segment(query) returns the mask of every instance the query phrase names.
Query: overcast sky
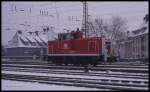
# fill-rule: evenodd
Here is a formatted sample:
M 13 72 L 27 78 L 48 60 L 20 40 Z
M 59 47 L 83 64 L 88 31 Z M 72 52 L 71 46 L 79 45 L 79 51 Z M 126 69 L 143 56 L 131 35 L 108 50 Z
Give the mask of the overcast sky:
M 73 30 L 77 27 L 81 28 L 83 11 L 83 6 L 82 2 L 64 2 L 61 1 L 57 2 L 2 2 L 2 44 L 7 44 L 8 40 L 12 39 L 12 37 L 16 31 L 20 29 L 22 30 L 26 29 L 31 31 L 35 30 L 39 30 L 40 27 L 45 25 L 48 26 L 54 26 L 55 28 L 55 32 L 63 32 L 63 29 L 69 29 Z M 144 2 L 139 1 L 137 2 L 103 2 L 105 1 L 98 2 L 94 1 L 96 2 L 88 2 L 88 11 L 89 15 L 91 15 L 93 19 L 96 18 L 102 18 L 106 21 L 108 21 L 112 16 L 116 16 L 116 15 L 120 16 L 124 18 L 128 21 L 128 26 L 129 30 L 133 30 L 139 28 L 140 24 L 143 22 L 142 20 L 144 16 L 148 13 L 148 2 L 144 1 Z M 30 27 L 26 27 L 19 24 L 26 24 L 31 25 Z M 5 29 L 9 28 L 12 30 L 7 30 Z

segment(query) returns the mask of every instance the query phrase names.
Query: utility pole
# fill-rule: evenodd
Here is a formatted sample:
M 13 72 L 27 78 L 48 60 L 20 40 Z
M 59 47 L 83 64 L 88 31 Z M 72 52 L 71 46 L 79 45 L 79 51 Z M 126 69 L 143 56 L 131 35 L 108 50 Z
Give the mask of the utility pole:
M 84 1 L 83 4 L 83 14 L 82 27 L 83 32 L 85 35 L 85 37 L 87 37 L 89 33 L 88 31 L 90 30 L 87 29 L 88 17 L 88 6 L 86 1 Z

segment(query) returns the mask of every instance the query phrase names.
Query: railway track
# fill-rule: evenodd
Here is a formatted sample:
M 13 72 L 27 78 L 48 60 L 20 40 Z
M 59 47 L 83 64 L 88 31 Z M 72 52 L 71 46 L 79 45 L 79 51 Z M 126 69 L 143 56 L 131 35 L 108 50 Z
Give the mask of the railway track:
M 146 63 L 138 63 L 134 62 L 130 63 L 131 62 L 114 62 L 110 64 L 108 63 L 104 64 L 100 64 L 96 66 L 99 67 L 108 67 L 123 68 L 148 68 L 148 64 Z M 2 61 L 2 64 L 16 64 L 31 65 L 42 65 L 55 66 L 59 66 L 51 63 L 48 64 L 47 61 L 33 60 L 20 60 L 22 61 L 18 60 L 7 60 L 5 61 L 6 60 Z M 74 65 L 68 65 L 72 67 Z
M 131 74 L 127 73 L 129 74 L 124 74 L 122 73 L 123 74 L 114 73 L 108 72 L 110 73 L 106 72 L 100 72 L 102 73 L 98 72 L 90 71 L 89 73 L 85 73 L 82 71 L 72 71 L 68 70 L 68 71 L 63 70 L 59 70 L 51 69 L 52 70 L 47 69 L 43 69 L 29 68 L 24 68 L 26 69 L 22 68 L 19 68 L 15 67 L 14 69 L 14 67 L 10 69 L 9 67 L 2 67 L 2 70 L 7 71 L 15 71 L 26 72 L 30 72 L 43 73 L 58 74 L 62 74 L 77 75 L 92 76 L 98 76 L 109 77 L 107 76 L 112 77 L 127 78 L 133 78 L 144 79 L 148 79 L 148 75 L 144 74 L 139 73 L 141 74 L 135 74 L 129 73 Z
M 109 64 L 101 64 L 103 65 L 98 65 L 95 67 L 109 67 L 122 68 L 148 68 L 148 65 L 141 65 L 143 64 L 139 65 L 123 65 Z M 55 66 L 63 66 L 65 65 L 61 65 L 49 64 L 45 62 L 42 63 L 38 62 L 33 62 L 35 63 L 31 62 L 30 63 L 28 62 L 29 63 L 23 62 L 24 63 L 20 62 L 5 62 L 2 64 L 13 64 L 26 65 L 42 65 Z M 72 65 L 67 65 L 70 66 L 74 66 Z
M 39 64 L 48 64 L 48 63 L 47 61 L 33 60 L 6 60 L 2 61 L 2 63 L 7 64 L 15 64 L 13 63 L 18 64 L 36 64 L 34 65 Z M 115 62 L 111 63 L 111 65 L 109 63 L 106 63 L 107 66 L 111 66 L 112 65 L 113 66 L 130 66 L 128 67 L 133 66 L 148 66 L 148 63 L 141 63 L 131 62 L 133 63 L 125 62 Z M 100 64 L 97 66 L 102 66 L 106 64 Z M 55 65 L 56 64 L 49 63 L 51 65 Z
M 119 67 L 115 66 L 117 67 L 107 66 L 105 68 L 105 64 L 103 67 L 91 67 L 90 70 L 95 71 L 109 71 L 110 70 L 116 72 L 123 72 L 138 73 L 148 73 L 149 71 L 148 72 L 148 67 L 147 66 L 145 67 L 140 68 L 138 67 L 134 68 L 136 67 L 131 68 L 133 67 L 128 68 L 130 67 Z M 20 64 L 2 64 L 2 66 L 9 67 L 18 67 L 22 68 L 20 67 L 29 68 L 33 68 L 31 67 L 37 68 L 52 69 L 62 69 L 69 70 L 67 69 L 72 70 L 84 70 L 84 67 L 78 66 L 62 66 L 48 65 L 34 65 L 24 64 L 26 65 Z
M 89 73 L 86 73 L 82 70 L 84 70 L 84 67 L 78 66 L 58 66 L 53 64 L 41 63 L 19 63 L 15 64 L 11 62 L 12 63 L 4 62 L 6 63 L 2 63 L 2 79 L 9 80 L 25 81 L 34 82 L 44 83 L 51 84 L 64 85 L 71 86 L 84 87 L 101 89 L 106 90 L 142 90 L 147 91 L 148 89 L 148 66 L 142 65 L 127 66 L 122 67 L 120 67 L 124 65 L 121 65 L 117 67 L 115 66 L 118 66 L 114 64 L 110 65 L 100 65 L 96 67 L 93 67 L 91 68 Z
M 81 78 L 75 78 L 65 77 L 43 76 L 35 75 L 27 74 L 29 75 L 21 74 L 10 74 L 2 73 L 2 79 L 11 80 L 23 81 L 34 82 L 44 83 L 51 84 L 65 85 L 70 86 L 76 86 L 81 87 L 96 88 L 100 89 L 117 90 L 148 90 L 148 85 L 144 82 L 139 85 L 138 83 L 131 83 L 125 80 L 120 81 L 111 79 L 97 79 Z

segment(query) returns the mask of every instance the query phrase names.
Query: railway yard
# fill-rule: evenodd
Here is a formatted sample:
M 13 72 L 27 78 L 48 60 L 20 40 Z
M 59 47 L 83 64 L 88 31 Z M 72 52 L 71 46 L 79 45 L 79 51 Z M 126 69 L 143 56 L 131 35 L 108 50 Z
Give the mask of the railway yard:
M 89 72 L 85 72 L 83 66 L 66 65 L 62 65 L 48 64 L 48 63 L 44 61 L 30 60 L 20 60 L 22 61 L 16 60 L 2 60 L 2 79 L 5 80 L 9 80 L 18 81 L 38 83 L 45 84 L 50 84 L 68 86 L 80 87 L 91 88 L 95 88 L 98 90 L 142 90 L 147 91 L 149 90 L 148 86 L 149 82 L 149 78 L 148 74 L 149 70 L 148 68 L 148 64 L 144 63 L 134 62 L 117 62 L 110 64 L 102 64 L 95 67 L 89 67 Z
M 148 91 L 149 89 L 149 42 L 149 25 L 148 27 L 149 21 L 148 2 L 100 2 L 89 2 L 85 1 L 71 2 L 60 2 L 52 1 L 44 2 L 2 2 L 2 46 L 1 50 L 2 56 L 1 72 L 2 76 L 1 80 L 3 91 L 14 90 L 20 91 L 23 90 L 27 91 L 28 90 L 51 90 L 49 91 L 57 90 L 74 90 L 110 91 Z

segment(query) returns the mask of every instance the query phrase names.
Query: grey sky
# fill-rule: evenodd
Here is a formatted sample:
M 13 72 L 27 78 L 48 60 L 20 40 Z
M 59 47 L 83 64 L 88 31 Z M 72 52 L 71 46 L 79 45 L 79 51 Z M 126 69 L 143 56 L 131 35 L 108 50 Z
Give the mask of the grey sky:
M 77 27 L 81 27 L 82 19 L 82 11 L 83 7 L 81 2 L 33 2 L 2 2 L 2 44 L 7 44 L 8 40 L 10 40 L 17 29 L 25 29 L 25 27 L 18 24 L 26 23 L 25 22 L 26 20 L 27 24 L 31 25 L 31 27 L 26 28 L 31 31 L 33 30 L 37 30 L 41 27 L 38 26 L 46 25 L 51 26 L 55 26 L 56 32 L 62 32 L 64 28 L 73 30 L 73 29 Z M 88 2 L 89 15 L 91 15 L 93 19 L 94 18 L 102 18 L 106 20 L 104 21 L 108 21 L 112 16 L 118 15 L 124 18 L 128 21 L 128 24 L 129 30 L 133 30 L 139 28 L 140 24 L 142 23 L 142 19 L 147 12 L 148 14 L 148 2 L 98 2 L 94 1 L 96 2 Z M 4 30 L 7 28 L 11 28 L 11 30 Z M 47 11 L 49 16 L 45 15 Z M 79 21 L 76 21 L 76 16 Z M 43 12 L 43 16 L 41 11 L 46 11 L 44 12 Z M 71 19 L 73 15 L 73 20 L 71 20 Z M 20 10 L 25 10 L 23 11 Z

